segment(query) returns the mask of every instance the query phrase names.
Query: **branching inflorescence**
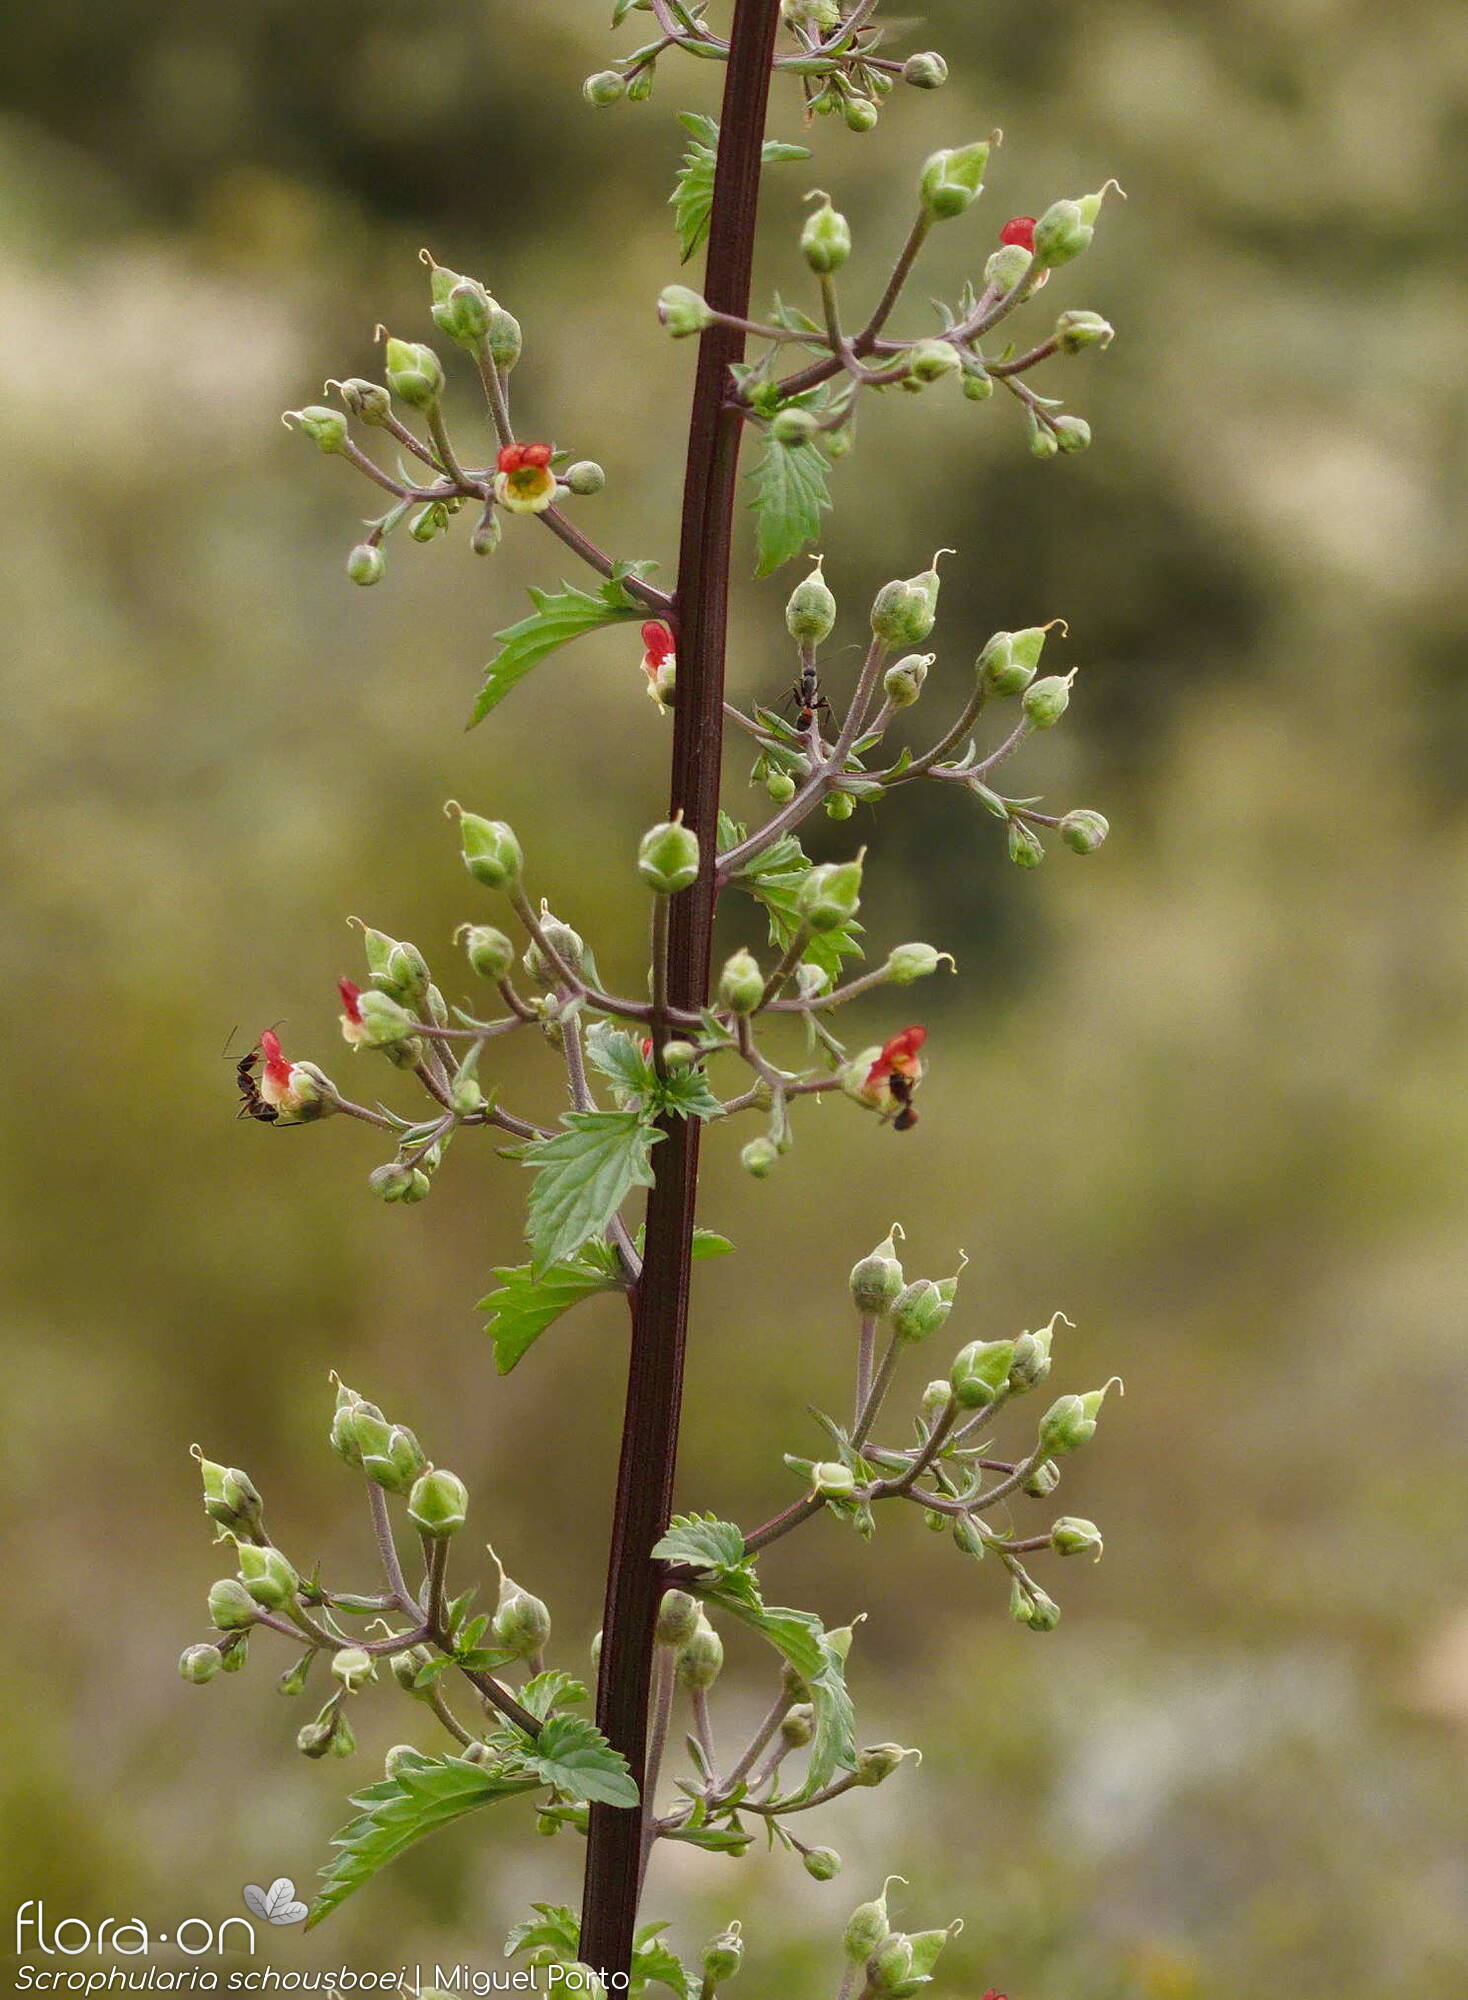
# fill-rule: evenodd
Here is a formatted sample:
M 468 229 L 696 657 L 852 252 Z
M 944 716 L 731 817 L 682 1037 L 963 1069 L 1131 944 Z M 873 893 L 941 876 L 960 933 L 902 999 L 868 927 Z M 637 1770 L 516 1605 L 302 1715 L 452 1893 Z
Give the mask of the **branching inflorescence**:
M 416 1115 L 357 1099 L 267 1031 L 239 1065 L 241 1112 L 281 1128 L 341 1114 L 379 1128 L 393 1149 L 370 1185 L 388 1203 L 423 1200 L 462 1131 L 489 1130 L 530 1170 L 526 1262 L 500 1268 L 483 1306 L 502 1373 L 583 1297 L 622 1291 L 633 1312 L 633 1405 L 650 1341 L 668 1384 L 654 1432 L 663 1484 L 671 1485 L 688 1261 L 732 1247 L 691 1220 L 698 1130 L 756 1121 L 739 1157 L 761 1179 L 790 1151 L 801 1099 L 836 1093 L 904 1132 L 917 1123 L 926 1028 L 887 1017 L 868 1047 L 842 1030 L 850 1004 L 953 966 L 948 954 L 913 940 L 861 973 L 864 848 L 847 861 L 813 863 L 800 828 L 816 812 L 839 821 L 922 779 L 966 790 L 1002 825 L 1013 861 L 1035 866 L 1049 830 L 1081 855 L 1100 847 L 1108 823 L 1089 808 L 1055 813 L 1003 789 L 1003 768 L 1030 735 L 1062 720 L 1075 673 L 1039 673 L 1051 625 L 993 633 L 955 681 L 954 711 L 922 747 L 887 748 L 888 735 L 938 680 L 939 559 L 876 590 L 853 685 L 840 691 L 820 663 L 839 616 L 819 558 L 787 598 L 791 691 L 745 708 L 722 698 L 722 637 L 733 463 L 719 437 L 757 431 L 757 572 L 796 558 L 821 531 L 829 461 L 849 449 L 862 395 L 942 386 L 982 403 L 1000 386 L 1020 402 L 1040 457 L 1081 449 L 1090 431 L 1022 379 L 1045 361 L 1109 343 L 1112 328 L 1095 312 L 1067 309 L 1030 348 L 998 347 L 1000 326 L 1089 244 L 1105 191 L 1013 220 L 935 334 L 895 337 L 888 328 L 927 236 L 979 197 L 993 140 L 941 150 L 920 171 L 915 221 L 868 317 L 849 328 L 837 288 L 852 232 L 820 191 L 800 232 L 817 295 L 811 315 L 777 299 L 764 322 L 676 284 L 657 303 L 669 333 L 723 342 L 708 405 L 696 391 L 679 590 L 656 587 L 651 563 L 612 555 L 585 534 L 570 509 L 605 485 L 600 465 L 516 432 L 508 393 L 522 329 L 482 285 L 427 258 L 433 323 L 478 369 L 491 435 L 489 454 L 452 434 L 443 410 L 444 366 L 431 346 L 385 336 L 385 380 L 333 383 L 343 407 L 307 406 L 286 418 L 390 497 L 347 563 L 358 584 L 380 581 L 389 534 L 432 540 L 468 510 L 471 549 L 485 555 L 523 515 L 549 529 L 600 581 L 532 594 L 531 614 L 501 634 L 473 715 L 481 720 L 554 650 L 592 629 L 632 624 L 647 693 L 678 729 L 673 807 L 634 847 L 649 902 L 646 997 L 609 991 L 589 941 L 531 893 L 521 842 L 508 824 L 449 802 L 465 869 L 494 903 L 460 926 L 461 968 L 494 997 L 448 999 L 418 947 L 363 924 L 364 978 L 340 980 L 341 1029 L 348 1046 L 412 1076 L 427 1103 Z M 362 1479 L 380 1574 L 367 1592 L 336 1591 L 276 1548 L 247 1475 L 202 1459 L 206 1506 L 237 1566 L 208 1596 L 214 1636 L 183 1654 L 186 1680 L 238 1669 L 261 1627 L 299 1649 L 281 1685 L 299 1695 L 319 1663 L 330 1692 L 298 1743 L 313 1758 L 352 1751 L 351 1705 L 386 1671 L 450 1739 L 446 1752 L 399 1746 L 361 1793 L 311 1917 L 315 1922 L 410 1843 L 480 1806 L 521 1792 L 536 1799 L 540 1830 L 587 1834 L 591 1858 L 584 1911 L 541 1905 L 508 1946 L 610 1988 L 711 1995 L 740 1965 L 737 1926 L 685 1967 L 654 1924 L 634 1931 L 641 1874 L 660 1840 L 739 1855 L 761 1831 L 825 1881 L 840 1861 L 788 1823 L 845 1792 L 882 1783 L 912 1754 L 896 1745 L 859 1746 L 844 1670 L 853 1632 L 765 1602 L 756 1558 L 822 1512 L 870 1537 L 884 1502 L 902 1503 L 1007 1580 L 1014 1619 L 1045 1632 L 1060 1616 L 1029 1560 L 1102 1551 L 1093 1523 L 1064 1515 L 1027 1532 L 1019 1513 L 1053 1494 L 1063 1460 L 1093 1436 L 1106 1389 L 1063 1395 L 1000 1456 L 999 1423 L 1048 1376 L 1057 1325 L 963 1345 L 892 1436 L 882 1432 L 904 1350 L 935 1338 L 952 1312 L 959 1277 L 907 1279 L 893 1233 L 850 1273 L 858 1330 L 850 1415 L 821 1415 L 821 1457 L 786 1457 L 799 1491 L 770 1521 L 748 1530 L 710 1515 L 667 1515 L 629 1559 L 621 1489 L 596 1723 L 582 1682 L 546 1664 L 549 1612 L 500 1568 L 493 1610 L 448 1575 L 449 1549 L 470 1508 L 465 1485 L 355 1391 L 338 1386 L 332 1448 Z M 718 218 L 739 208 L 723 177 L 806 153 L 762 138 L 769 68 L 797 76 L 806 107 L 867 130 L 894 79 L 934 88 L 947 74 L 939 56 L 884 57 L 874 0 L 784 0 L 784 43 L 773 42 L 775 0 L 740 0 L 727 41 L 685 0 L 618 0 L 614 18 L 651 11 L 657 37 L 585 85 L 591 103 L 642 98 L 670 51 L 729 62 L 726 129 L 696 116 L 673 201 L 685 258 L 712 228 L 709 291 L 738 296 L 754 215 L 730 263 Z M 953 1931 L 894 1932 L 883 1895 L 851 1917 L 841 1999 L 917 1992 Z M 729 1619 L 757 1630 L 777 1653 L 777 1684 L 763 1723 L 737 1750 L 721 1744 L 712 1699 Z M 751 826 L 678 787 L 690 729 L 745 735 L 769 811 Z M 566 1109 L 503 1101 L 501 1043 L 544 1036 L 564 1059 Z M 763 923 L 706 984 L 695 944 L 724 903 Z M 688 1770 L 659 1792 L 678 1700 L 691 1718 Z M 647 1628 L 617 1570 L 641 1564 Z M 410 1581 L 394 1504 L 422 1558 Z M 654 1189 L 645 1231 L 629 1205 Z

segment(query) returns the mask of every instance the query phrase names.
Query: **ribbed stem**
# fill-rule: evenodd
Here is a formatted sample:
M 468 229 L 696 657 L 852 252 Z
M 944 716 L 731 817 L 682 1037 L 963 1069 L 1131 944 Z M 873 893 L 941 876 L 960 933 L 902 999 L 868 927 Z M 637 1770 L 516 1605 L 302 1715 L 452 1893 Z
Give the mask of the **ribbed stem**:
M 655 1183 L 648 1200 L 644 1268 L 633 1298 L 631 1353 L 606 1593 L 598 1693 L 598 1724 L 640 1779 L 644 1771 L 655 1620 L 664 1580 L 650 1553 L 671 1511 L 681 1400 L 698 1164 L 698 1121 L 672 1119 L 653 1153 Z M 677 650 L 670 816 L 679 812 L 701 840 L 701 869 L 697 883 L 671 900 L 666 997 L 672 1009 L 698 1009 L 707 998 L 716 894 L 715 853 L 721 756 L 727 602 L 742 416 L 727 401 L 730 366 L 744 355 L 743 330 L 720 321 L 702 333 L 691 413 L 676 594 L 671 615 Z M 715 311 L 741 321 L 748 313 L 766 107 L 780 0 L 737 0 L 727 64 L 704 294 Z M 591 1810 L 580 1947 L 583 1961 L 610 1979 L 629 1970 L 639 1895 L 639 1812 L 596 1805 Z

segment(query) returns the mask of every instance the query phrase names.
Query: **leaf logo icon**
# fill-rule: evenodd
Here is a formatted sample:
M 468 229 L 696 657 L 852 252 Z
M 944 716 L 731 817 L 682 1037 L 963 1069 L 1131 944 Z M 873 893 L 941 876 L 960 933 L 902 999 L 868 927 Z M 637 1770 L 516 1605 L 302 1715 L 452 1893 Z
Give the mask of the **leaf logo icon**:
M 267 1891 L 253 1884 L 246 1885 L 243 1890 L 243 1900 L 253 1914 L 274 1925 L 287 1926 L 302 1922 L 308 1914 L 307 1906 L 296 1899 L 294 1882 L 289 1878 L 281 1877 L 272 1882 Z

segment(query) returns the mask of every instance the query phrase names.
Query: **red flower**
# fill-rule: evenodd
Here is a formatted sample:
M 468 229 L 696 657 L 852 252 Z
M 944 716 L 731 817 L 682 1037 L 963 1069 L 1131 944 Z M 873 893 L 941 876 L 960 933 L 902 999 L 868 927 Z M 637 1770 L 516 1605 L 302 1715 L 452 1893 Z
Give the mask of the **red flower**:
M 555 474 L 549 469 L 553 448 L 547 443 L 511 444 L 503 445 L 498 454 L 495 495 L 500 504 L 515 512 L 543 512 L 552 502 L 556 487 Z
M 895 1074 L 915 1082 L 922 1076 L 922 1067 L 919 1054 L 927 1038 L 926 1027 L 915 1025 L 907 1028 L 887 1042 L 869 1069 L 867 1083 L 874 1084 Z
M 290 1093 L 293 1065 L 284 1058 L 280 1041 L 275 1031 L 267 1029 L 260 1035 L 260 1047 L 264 1060 L 260 1089 L 261 1096 L 271 1107 L 278 1107 Z
M 982 1997 L 982 2000 L 1007 2000 L 1008 1997 L 998 1992 L 997 1989 L 989 1988 Z
M 497 468 L 501 473 L 512 473 L 528 468 L 544 468 L 549 465 L 552 455 L 552 446 L 542 443 L 519 444 L 512 443 L 502 447 L 498 453 Z
M 353 1024 L 361 1024 L 360 996 L 361 988 L 344 976 L 338 982 L 338 989 L 346 1016 Z
M 671 705 L 676 679 L 676 651 L 674 637 L 669 627 L 660 620 L 649 620 L 642 625 L 641 632 L 645 649 L 642 664 L 648 680 L 648 694 L 657 706 L 664 711 Z
M 1000 242 L 1005 245 L 1017 245 L 1032 253 L 1034 249 L 1034 233 L 1037 219 L 1031 217 L 1016 217 L 1006 223 L 1000 233 Z
M 914 1024 L 893 1037 L 877 1052 L 856 1092 L 860 1100 L 878 1110 L 884 1120 L 890 1119 L 898 1131 L 911 1129 L 918 1121 L 918 1114 L 913 1104 L 913 1097 L 923 1074 L 920 1052 L 926 1040 L 927 1029 Z

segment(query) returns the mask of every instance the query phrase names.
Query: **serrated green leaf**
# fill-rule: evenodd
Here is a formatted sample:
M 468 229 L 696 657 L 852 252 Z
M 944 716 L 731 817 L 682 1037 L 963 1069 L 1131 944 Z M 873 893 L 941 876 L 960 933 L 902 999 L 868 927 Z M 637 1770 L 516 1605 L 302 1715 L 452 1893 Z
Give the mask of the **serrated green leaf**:
M 637 1807 L 640 1795 L 624 1757 L 614 1750 L 594 1724 L 586 1717 L 556 1714 L 547 1720 L 526 1756 L 545 1782 L 580 1803 L 597 1802 L 628 1809 Z
M 812 864 L 796 837 L 787 834 L 735 871 L 731 878 L 764 905 L 770 923 L 770 942 L 783 952 L 793 940 L 801 924 L 798 902 L 800 883 Z M 857 940 L 863 933 L 863 926 L 853 919 L 836 930 L 811 937 L 803 954 L 804 961 L 819 967 L 834 984 L 840 978 L 843 958 L 864 955 Z M 745 828 L 721 811 L 718 824 L 718 847 L 722 854 L 744 839 Z
M 661 1079 L 650 1056 L 644 1054 L 641 1039 L 601 1021 L 593 1026 L 586 1038 L 587 1057 L 594 1067 L 611 1081 L 623 1108 L 637 1107 L 648 1119 L 669 1115 L 703 1118 L 718 1116 L 723 1107 L 709 1086 L 703 1071 L 696 1066 L 673 1070 Z
M 529 593 L 535 609 L 531 615 L 494 635 L 501 648 L 487 668 L 485 682 L 472 710 L 469 727 L 478 723 L 549 654 L 578 637 L 607 624 L 647 617 L 646 607 L 628 592 L 620 579 L 613 578 L 592 595 L 569 585 L 554 593 L 531 587 Z M 632 574 L 632 566 L 626 566 L 624 574 Z
M 538 1789 L 540 1778 L 524 1774 L 505 1776 L 488 1767 L 450 1758 L 409 1763 L 392 1778 L 385 1779 L 352 1796 L 351 1803 L 361 1808 L 361 1814 L 333 1838 L 339 1852 L 321 1872 L 325 1885 L 313 1904 L 305 1925 L 309 1930 L 409 1846 L 472 1811 L 501 1798 Z
M 662 1135 L 636 1112 L 569 1112 L 562 1115 L 563 1131 L 516 1149 L 514 1155 L 536 1171 L 527 1207 L 527 1233 L 532 1251 L 531 1273 L 543 1276 L 552 1266 L 575 1258 L 589 1240 L 603 1235 L 632 1188 L 652 1186 L 651 1148 Z
M 588 1696 L 587 1686 L 582 1681 L 560 1669 L 543 1671 L 526 1682 L 518 1691 L 518 1699 L 531 1713 L 542 1720 L 548 1717 L 553 1709 L 563 1704 L 584 1702 Z
M 722 1111 L 722 1104 L 712 1090 L 702 1069 L 695 1066 L 669 1070 L 666 1077 L 657 1082 L 651 1098 L 651 1107 L 659 1114 L 705 1119 L 718 1116 Z
M 586 1244 L 575 1260 L 554 1265 L 537 1276 L 529 1264 L 495 1269 L 500 1286 L 478 1302 L 478 1309 L 490 1314 L 486 1327 L 494 1341 L 497 1372 L 503 1375 L 511 1371 L 545 1329 L 580 1300 L 599 1292 L 621 1288 L 614 1255 L 608 1246 Z
M 742 1569 L 746 1563 L 743 1532 L 737 1525 L 710 1515 L 678 1515 L 671 1520 L 667 1530 L 652 1551 L 653 1557 L 669 1562 L 685 1563 L 701 1571 L 720 1576 L 731 1569 Z
M 641 1040 L 624 1029 L 616 1029 L 603 1020 L 594 1024 L 586 1035 L 586 1055 L 591 1064 L 619 1090 L 635 1098 L 645 1097 L 656 1077 L 651 1060 L 643 1054 Z
M 820 533 L 822 512 L 831 506 L 827 481 L 827 462 L 818 447 L 810 440 L 788 447 L 772 436 L 766 436 L 764 456 L 751 476 L 755 483 L 755 497 L 752 503 L 757 515 L 757 576 L 764 577 L 792 558 Z
M 651 1983 L 669 1987 L 682 2000 L 690 2000 L 694 1990 L 688 1971 L 663 1939 L 658 1936 L 649 1936 L 635 1944 L 631 1969 L 631 1993 L 638 1994 Z
M 562 1953 L 574 1963 L 579 1947 L 580 1920 L 576 1913 L 566 1906 L 535 1902 L 531 1906 L 538 1916 L 515 1925 L 507 1936 L 504 1950 L 506 1956 L 512 1956 L 527 1948 L 548 1947 Z
M 673 206 L 680 241 L 681 261 L 687 263 L 708 234 L 717 159 L 718 124 L 702 114 L 685 112 L 677 115 L 693 141 L 685 154 L 670 202 Z M 771 140 L 765 140 L 761 157 L 765 164 L 809 158 L 809 148 Z

